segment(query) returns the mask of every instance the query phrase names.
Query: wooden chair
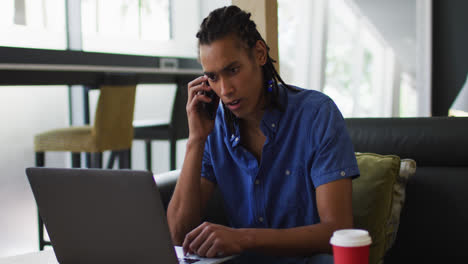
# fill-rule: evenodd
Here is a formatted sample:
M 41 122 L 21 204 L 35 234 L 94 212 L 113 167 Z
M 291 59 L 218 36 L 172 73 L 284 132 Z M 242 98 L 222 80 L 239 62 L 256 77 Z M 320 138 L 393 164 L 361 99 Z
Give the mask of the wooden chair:
M 176 93 L 174 100 L 171 116 L 169 123 L 162 123 L 155 120 L 142 120 L 134 121 L 133 125 L 134 127 L 134 140 L 145 140 L 146 164 L 146 168 L 148 171 L 152 171 L 152 151 L 151 142 L 154 140 L 168 140 L 170 144 L 169 154 L 170 152 L 170 170 L 176 170 L 176 145 L 178 140 L 181 139 L 187 138 L 189 134 L 186 110 L 187 94 L 186 84 L 184 81 L 180 81 L 177 86 Z
M 67 127 L 48 131 L 34 136 L 34 144 L 36 159 L 36 166 L 41 167 L 45 166 L 45 151 L 66 151 L 72 153 L 72 167 L 81 167 L 81 153 L 91 153 L 91 157 L 90 168 L 102 168 L 102 153 L 108 150 L 119 154 L 120 168 L 130 168 L 130 152 L 133 136 L 133 125 L 132 127 L 135 98 L 136 85 L 116 86 L 105 85 L 100 87 L 100 93 L 98 101 L 93 125 Z M 44 240 L 43 223 L 41 217 L 38 217 L 39 227 L 39 246 L 42 251 L 45 245 L 50 245 L 50 242 Z

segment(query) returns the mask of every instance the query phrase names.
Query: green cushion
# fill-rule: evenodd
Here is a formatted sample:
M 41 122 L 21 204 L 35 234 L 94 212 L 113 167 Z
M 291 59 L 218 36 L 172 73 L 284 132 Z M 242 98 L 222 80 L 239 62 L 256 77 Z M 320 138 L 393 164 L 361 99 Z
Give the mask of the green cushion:
M 379 263 L 382 259 L 388 246 L 387 245 L 392 238 L 395 231 L 393 225 L 389 224 L 392 217 L 392 206 L 394 186 L 397 182 L 400 166 L 400 157 L 393 155 L 381 155 L 370 153 L 356 153 L 356 156 L 361 176 L 353 181 L 353 207 L 354 227 L 368 230 L 372 238 L 372 243 L 370 251 L 369 262 L 371 264 Z

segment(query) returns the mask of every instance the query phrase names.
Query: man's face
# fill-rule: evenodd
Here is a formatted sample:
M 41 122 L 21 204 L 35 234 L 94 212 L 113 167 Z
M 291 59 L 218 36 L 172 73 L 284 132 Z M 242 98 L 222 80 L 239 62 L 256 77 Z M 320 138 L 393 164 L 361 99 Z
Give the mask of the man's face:
M 200 45 L 200 60 L 211 87 L 220 98 L 225 105 L 239 118 L 244 118 L 252 115 L 256 115 L 262 109 L 264 100 L 262 72 L 261 67 L 265 62 L 266 50 L 262 53 L 262 45 L 254 47 L 250 56 L 247 49 L 243 45 L 234 35 L 230 35 L 215 41 L 208 45 Z

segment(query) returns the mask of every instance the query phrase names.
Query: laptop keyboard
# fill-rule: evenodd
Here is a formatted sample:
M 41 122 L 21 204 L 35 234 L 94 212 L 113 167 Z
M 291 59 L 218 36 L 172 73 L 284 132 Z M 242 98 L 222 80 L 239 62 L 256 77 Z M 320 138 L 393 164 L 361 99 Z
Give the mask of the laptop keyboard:
M 195 263 L 200 261 L 199 259 L 189 258 L 179 258 L 179 264 L 188 264 Z

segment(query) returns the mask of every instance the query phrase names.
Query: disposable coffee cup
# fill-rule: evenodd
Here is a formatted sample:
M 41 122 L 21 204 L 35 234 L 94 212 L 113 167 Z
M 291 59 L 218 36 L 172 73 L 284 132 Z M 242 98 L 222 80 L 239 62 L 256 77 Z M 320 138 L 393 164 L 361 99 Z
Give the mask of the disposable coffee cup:
M 369 249 L 372 242 L 371 238 L 368 231 L 359 229 L 344 229 L 342 230 L 338 230 L 334 232 L 330 240 L 330 244 L 331 244 L 333 248 L 334 264 L 369 264 Z

